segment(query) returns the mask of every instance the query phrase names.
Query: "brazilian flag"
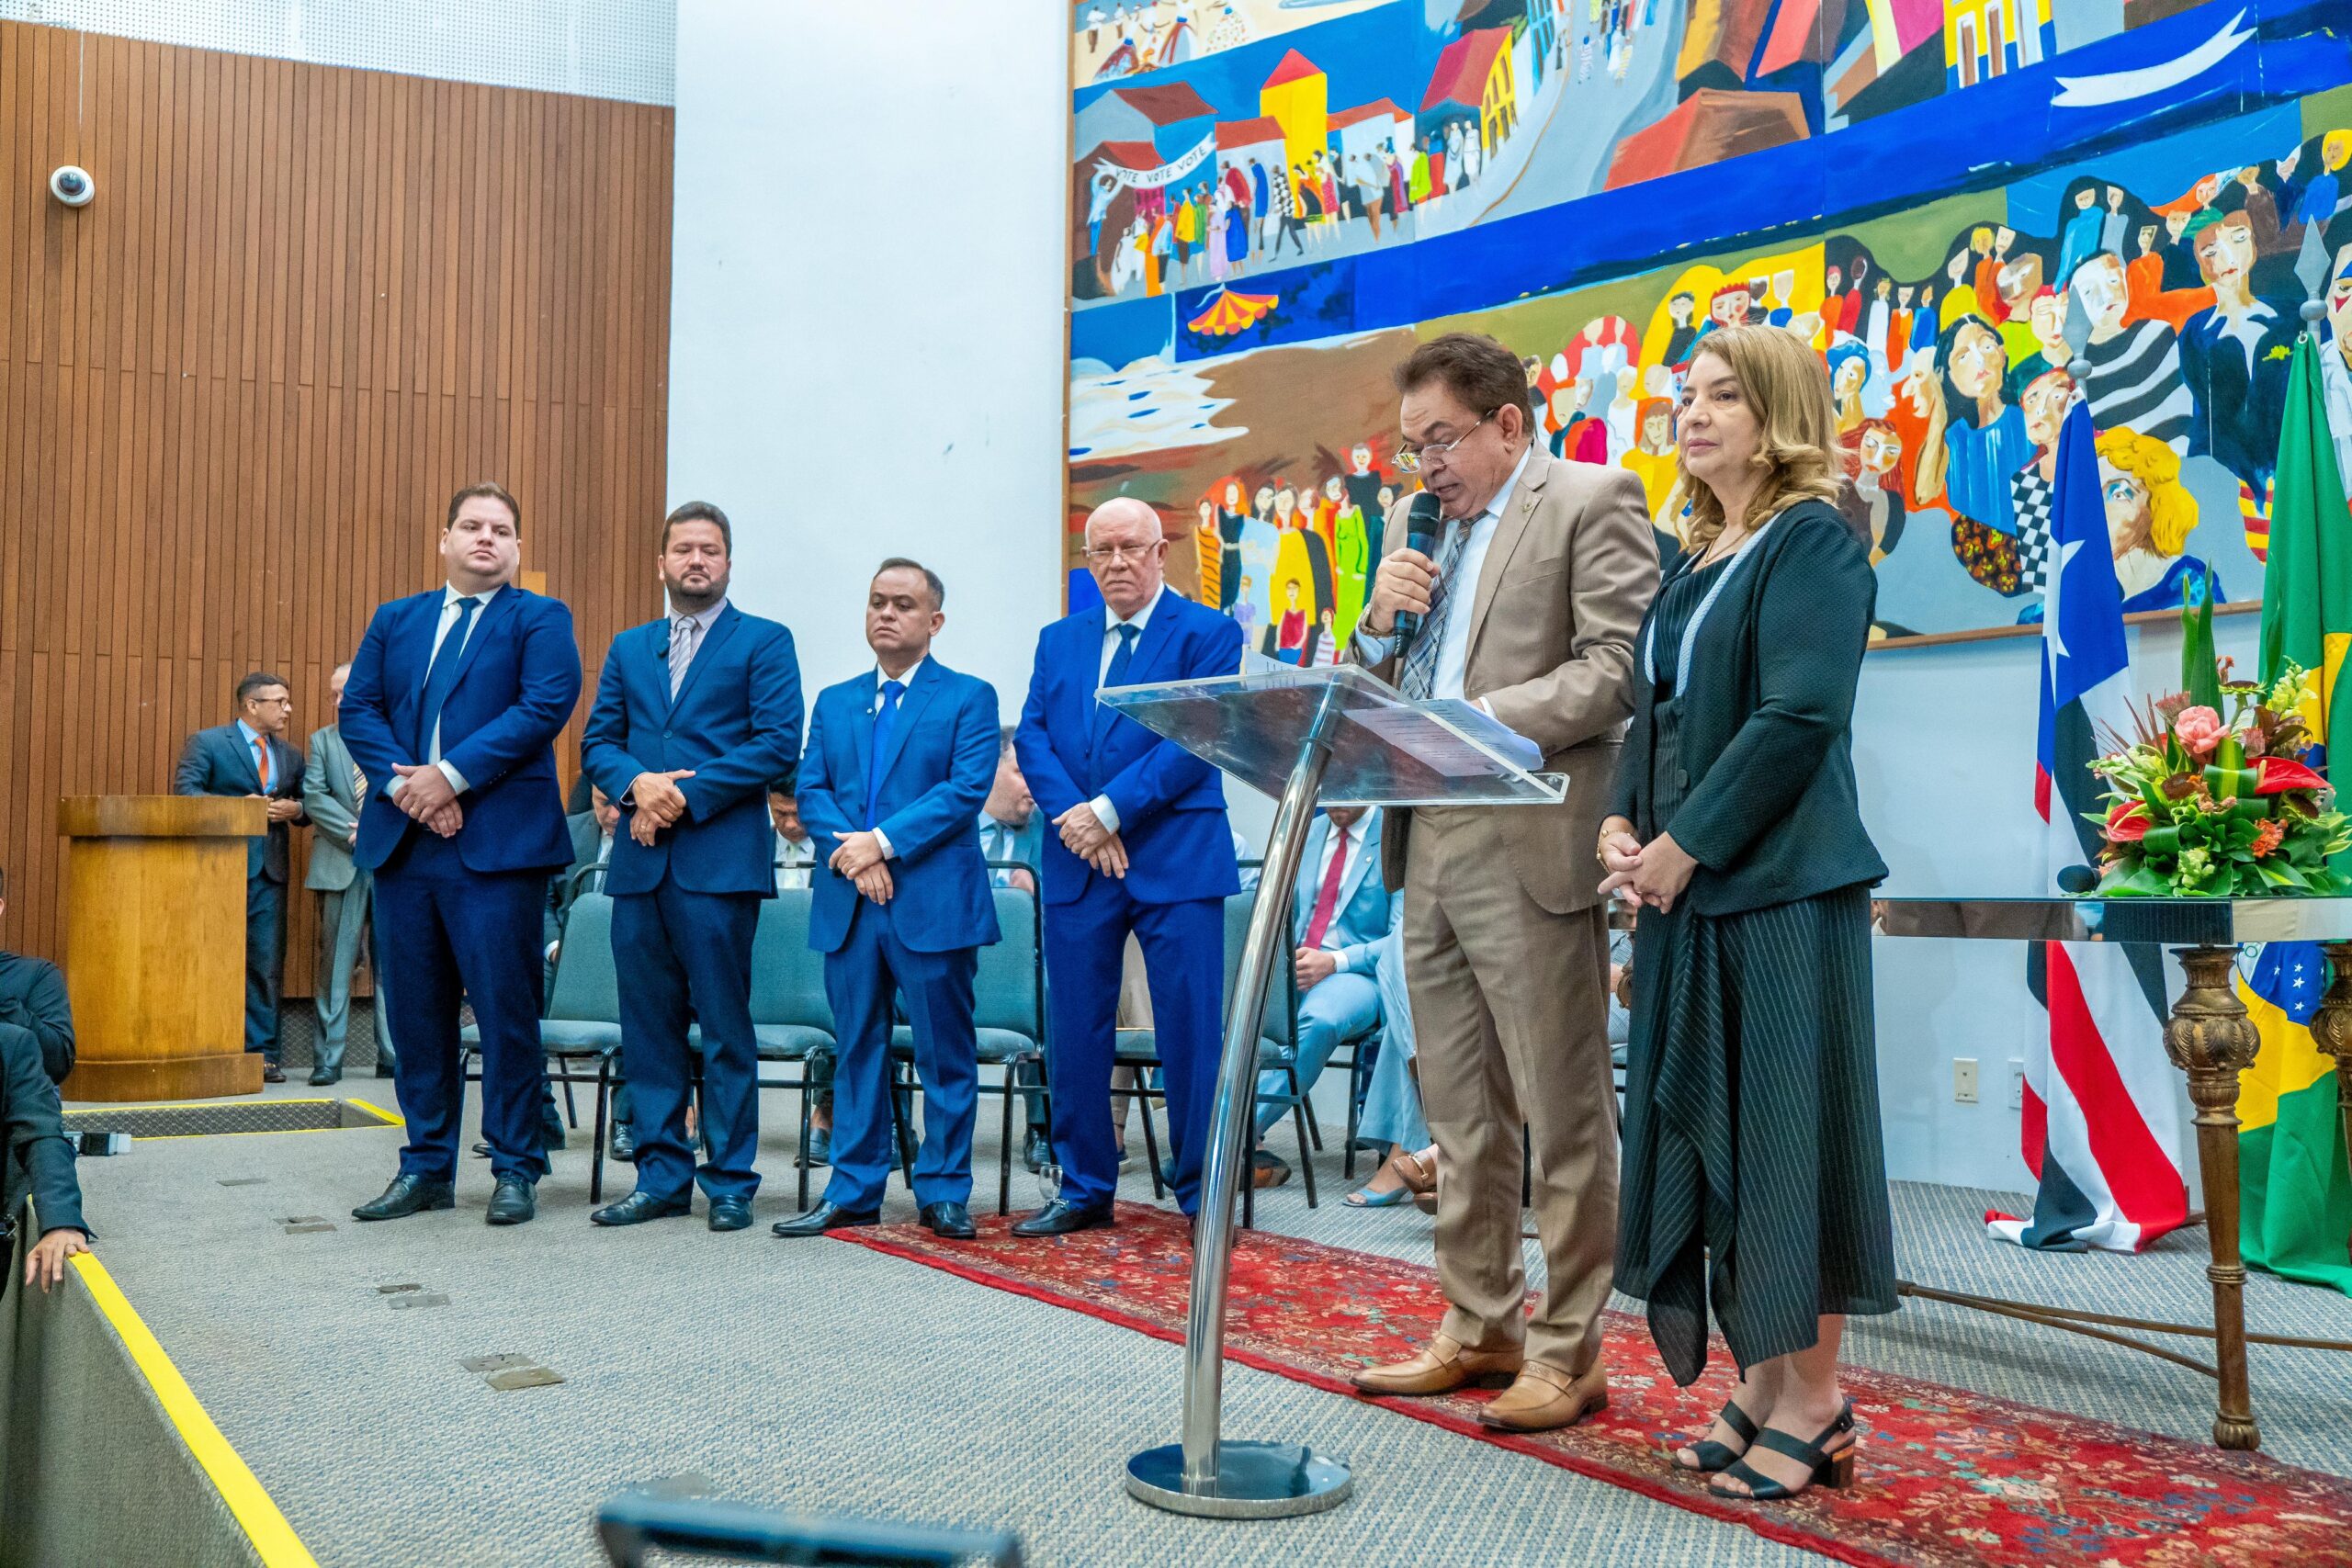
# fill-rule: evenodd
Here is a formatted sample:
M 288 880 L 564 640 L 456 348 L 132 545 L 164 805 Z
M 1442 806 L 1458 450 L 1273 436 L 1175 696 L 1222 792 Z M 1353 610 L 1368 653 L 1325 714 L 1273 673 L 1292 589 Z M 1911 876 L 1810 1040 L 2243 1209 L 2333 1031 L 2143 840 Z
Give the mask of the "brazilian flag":
M 2352 1292 L 2352 1203 L 2334 1059 L 2318 1051 L 2308 1028 L 2325 986 L 2325 961 L 2314 943 L 2270 943 L 2239 988 L 2262 1038 L 2259 1055 L 2242 1077 L 2240 1102 L 2244 1253 L 2247 1263 L 2281 1276 Z M 2352 747 L 2352 683 L 2340 679 L 2352 637 L 2352 521 L 2328 428 L 2314 335 L 2307 330 L 2293 351 L 2275 482 L 2261 630 L 2262 676 L 2273 680 L 2289 661 L 2318 673 L 2317 689 L 2306 705 L 2305 722 L 2322 746 L 2306 761 L 2327 773 L 2326 750 L 2341 732 Z

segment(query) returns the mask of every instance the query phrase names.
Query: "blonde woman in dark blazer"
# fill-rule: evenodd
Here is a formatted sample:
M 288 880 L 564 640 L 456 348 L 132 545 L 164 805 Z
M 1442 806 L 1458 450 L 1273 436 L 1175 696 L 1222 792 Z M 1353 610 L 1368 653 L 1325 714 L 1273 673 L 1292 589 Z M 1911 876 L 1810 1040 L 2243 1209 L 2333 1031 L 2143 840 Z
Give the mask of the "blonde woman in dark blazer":
M 1850 717 L 1875 597 L 1868 554 L 1834 509 L 1834 418 L 1825 368 L 1803 341 L 1778 327 L 1743 326 L 1713 332 L 1697 344 L 1680 411 L 1680 484 L 1693 509 L 1690 550 L 1668 575 L 1636 643 L 1634 718 L 1599 847 L 1603 886 L 1638 904 L 1617 1267 L 1618 1288 L 1648 1302 L 1651 1331 L 1670 1374 L 1686 1386 L 1704 1369 L 1710 1307 L 1744 1378 L 1706 1438 L 1676 1450 L 1683 1468 L 1712 1472 L 1716 1495 L 1766 1501 L 1850 1479 L 1858 1433 L 1836 1373 L 1845 1315 L 1891 1312 L 1897 1305 L 1875 1081 L 1868 891 L 1886 872 L 1861 825 L 1850 755 Z

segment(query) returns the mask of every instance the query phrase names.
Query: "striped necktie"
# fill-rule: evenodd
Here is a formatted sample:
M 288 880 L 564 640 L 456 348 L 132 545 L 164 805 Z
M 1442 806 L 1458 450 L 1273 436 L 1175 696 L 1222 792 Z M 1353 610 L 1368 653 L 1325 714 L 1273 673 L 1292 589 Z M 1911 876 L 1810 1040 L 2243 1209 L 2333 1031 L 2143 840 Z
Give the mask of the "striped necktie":
M 696 637 L 699 631 L 699 623 L 691 615 L 675 617 L 668 648 L 668 660 L 671 697 L 674 701 L 695 656 Z
M 1437 579 L 1431 590 L 1430 611 L 1423 616 L 1421 627 L 1409 648 L 1397 688 L 1407 698 L 1419 702 L 1430 698 L 1443 638 L 1448 601 L 1455 569 L 1466 543 L 1469 526 L 1459 520 L 1447 525 L 1447 534 L 1436 560 Z

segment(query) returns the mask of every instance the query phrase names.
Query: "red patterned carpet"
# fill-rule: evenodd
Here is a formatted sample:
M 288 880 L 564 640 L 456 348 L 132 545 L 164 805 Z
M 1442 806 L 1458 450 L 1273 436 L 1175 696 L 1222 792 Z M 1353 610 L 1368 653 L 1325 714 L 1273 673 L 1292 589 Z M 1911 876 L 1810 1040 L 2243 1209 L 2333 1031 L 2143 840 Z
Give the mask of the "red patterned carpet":
M 1702 1432 L 1735 1382 L 1720 1345 L 1702 1382 L 1680 1391 L 1663 1371 L 1640 1320 L 1612 1313 L 1606 1326 L 1612 1400 L 1609 1411 L 1570 1430 L 1521 1438 L 1487 1432 L 1474 1419 L 1486 1393 L 1374 1404 L 1843 1562 L 1874 1565 L 2083 1564 L 2086 1568 L 2352 1563 L 2352 1481 L 1942 1386 L 1863 1370 L 1847 1378 L 1863 1430 L 1857 1486 L 1843 1494 L 1816 1487 L 1794 1502 L 1767 1506 L 1724 1504 L 1673 1467 L 1668 1449 Z M 1235 1256 L 1227 1348 L 1229 1359 L 1340 1393 L 1354 1369 L 1408 1356 L 1433 1332 L 1442 1310 L 1433 1271 L 1392 1259 L 1263 1233 L 1243 1233 Z M 1177 1220 L 1167 1211 L 1122 1203 L 1120 1225 L 1041 1243 L 1012 1241 L 1001 1220 L 983 1220 L 979 1242 L 947 1244 L 912 1224 L 837 1233 L 837 1237 L 1170 1340 L 1182 1341 L 1191 1258 Z

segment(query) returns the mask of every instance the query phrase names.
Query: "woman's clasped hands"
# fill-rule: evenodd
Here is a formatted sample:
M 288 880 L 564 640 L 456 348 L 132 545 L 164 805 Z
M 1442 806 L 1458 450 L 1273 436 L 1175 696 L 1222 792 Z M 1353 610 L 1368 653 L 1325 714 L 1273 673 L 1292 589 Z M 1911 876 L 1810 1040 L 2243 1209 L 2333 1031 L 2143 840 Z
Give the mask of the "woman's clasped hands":
M 1614 894 L 1632 905 L 1651 907 L 1667 913 L 1687 887 L 1698 863 L 1667 833 L 1643 846 L 1626 818 L 1611 817 L 1602 824 L 1598 854 L 1607 874 L 1598 889 L 1602 897 Z

